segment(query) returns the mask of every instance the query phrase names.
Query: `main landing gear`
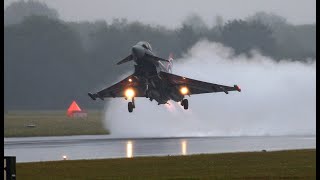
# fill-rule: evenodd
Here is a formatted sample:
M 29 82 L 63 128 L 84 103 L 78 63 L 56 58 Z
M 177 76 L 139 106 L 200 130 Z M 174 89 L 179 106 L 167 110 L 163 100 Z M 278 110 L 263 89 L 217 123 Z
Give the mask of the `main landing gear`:
M 183 99 L 181 102 L 181 106 L 183 106 L 185 110 L 188 109 L 188 100 L 187 99 Z
M 132 102 L 128 102 L 128 110 L 130 113 L 133 112 L 134 107 L 135 109 L 134 96 L 132 99 Z

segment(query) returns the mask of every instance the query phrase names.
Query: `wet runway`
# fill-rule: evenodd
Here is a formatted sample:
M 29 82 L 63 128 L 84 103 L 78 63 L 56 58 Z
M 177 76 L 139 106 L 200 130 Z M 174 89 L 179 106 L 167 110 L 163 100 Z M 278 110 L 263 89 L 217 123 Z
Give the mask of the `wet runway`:
M 192 137 L 170 138 L 116 138 L 105 135 L 97 136 L 73 136 L 51 137 L 10 138 L 4 138 L 4 155 L 16 156 L 17 162 L 51 161 L 56 160 L 62 160 L 64 155 L 68 159 L 95 159 L 114 158 L 125 157 L 130 158 L 140 156 L 155 156 L 178 155 L 185 155 L 207 153 L 237 152 L 246 151 L 260 151 L 264 149 L 268 151 L 288 149 L 297 149 L 316 148 L 316 136 L 277 136 L 239 137 Z

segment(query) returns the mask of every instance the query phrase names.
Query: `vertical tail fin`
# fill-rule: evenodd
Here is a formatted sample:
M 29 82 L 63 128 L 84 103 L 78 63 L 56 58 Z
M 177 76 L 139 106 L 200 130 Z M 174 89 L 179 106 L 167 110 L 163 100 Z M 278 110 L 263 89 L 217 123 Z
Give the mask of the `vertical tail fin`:
M 169 62 L 167 64 L 167 71 L 171 73 L 172 73 L 173 63 L 173 53 L 170 53 L 169 57 L 168 58 Z

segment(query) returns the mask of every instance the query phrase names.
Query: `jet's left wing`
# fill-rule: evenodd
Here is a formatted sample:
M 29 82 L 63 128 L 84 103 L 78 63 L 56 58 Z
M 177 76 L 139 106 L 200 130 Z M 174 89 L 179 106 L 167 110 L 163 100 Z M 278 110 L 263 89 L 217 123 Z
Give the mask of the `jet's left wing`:
M 240 93 L 241 89 L 236 85 L 232 86 L 228 86 L 210 83 L 192 79 L 176 75 L 164 72 L 160 72 L 160 77 L 164 80 L 168 81 L 172 86 L 177 86 L 177 88 L 184 86 L 186 86 L 187 87 L 189 91 L 188 95 L 195 94 L 209 93 L 220 92 L 225 92 L 227 95 L 229 91 L 239 91 Z
M 103 100 L 105 98 L 114 97 L 112 98 L 119 97 L 125 97 L 125 91 L 129 88 L 133 89 L 135 93 L 134 97 L 145 97 L 145 88 L 135 76 L 131 75 L 126 78 L 115 84 L 96 93 L 92 94 L 93 93 L 88 93 L 89 96 L 94 100 L 96 100 L 96 98 L 99 98 Z

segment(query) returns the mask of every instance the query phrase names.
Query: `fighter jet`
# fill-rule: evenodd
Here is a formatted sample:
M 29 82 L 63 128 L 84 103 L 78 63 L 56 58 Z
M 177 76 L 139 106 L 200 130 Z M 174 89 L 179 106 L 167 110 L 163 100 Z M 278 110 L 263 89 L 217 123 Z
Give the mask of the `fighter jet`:
M 87 93 L 94 101 L 98 98 L 102 100 L 112 97 L 112 98 L 121 97 L 128 101 L 128 111 L 131 113 L 136 106 L 135 101 L 135 97 L 142 97 L 149 98 L 150 102 L 154 100 L 158 102 L 158 105 L 163 104 L 167 104 L 169 100 L 179 102 L 184 109 L 188 109 L 189 104 L 187 99 L 185 97 L 197 94 L 223 92 L 227 94 L 230 91 L 242 91 L 237 85 L 232 86 L 228 86 L 210 83 L 197 80 L 173 74 L 172 75 L 173 58 L 171 53 L 168 59 L 166 59 L 156 56 L 152 51 L 152 46 L 147 42 L 141 41 L 132 47 L 131 54 L 116 64 L 118 65 L 132 61 L 134 61 L 134 73 L 117 83 L 96 93 Z

